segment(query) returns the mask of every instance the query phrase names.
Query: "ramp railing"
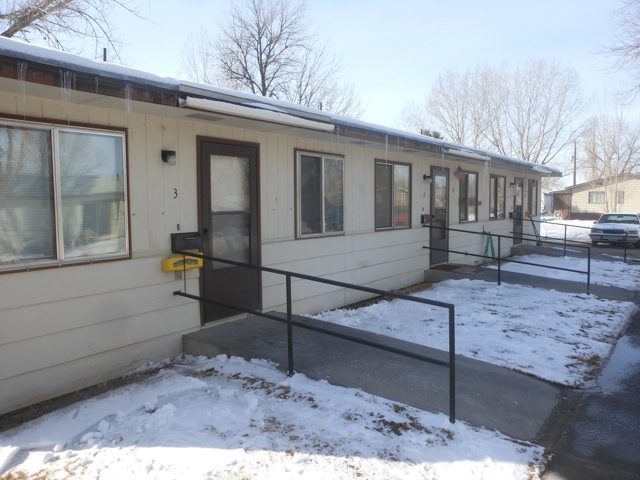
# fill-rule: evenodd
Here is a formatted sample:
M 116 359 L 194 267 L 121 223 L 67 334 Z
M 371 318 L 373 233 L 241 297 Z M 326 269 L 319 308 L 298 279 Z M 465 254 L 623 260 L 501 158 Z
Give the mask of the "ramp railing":
M 423 246 L 424 249 L 446 252 L 467 256 L 483 258 L 484 261 L 495 261 L 497 264 L 498 284 L 501 285 L 502 262 L 506 262 L 527 265 L 549 269 L 581 274 L 586 275 L 586 290 L 589 295 L 590 293 L 591 265 L 591 247 L 577 244 L 572 246 L 577 248 L 586 250 L 587 266 L 587 270 L 581 270 L 518 260 L 508 257 L 502 257 L 502 239 L 506 239 L 524 241 L 530 241 L 537 242 L 537 239 L 532 240 L 525 238 L 506 235 L 495 234 L 483 231 L 482 232 L 446 227 L 430 226 L 427 228 L 432 228 L 461 233 L 477 235 L 486 235 L 493 243 L 493 238 L 497 238 L 497 252 L 492 247 L 492 253 L 490 257 L 486 248 L 483 254 L 477 254 L 466 251 L 458 251 L 450 249 L 444 249 L 430 246 Z M 566 245 L 563 243 L 544 240 L 546 245 L 557 245 L 561 246 Z
M 232 309 L 242 313 L 251 314 L 287 324 L 288 375 L 294 375 L 293 326 L 303 328 L 396 354 L 428 363 L 448 368 L 449 372 L 449 421 L 455 424 L 455 385 L 456 381 L 455 368 L 455 308 L 453 304 L 416 297 L 411 295 L 342 282 L 325 278 L 267 267 L 239 262 L 192 252 L 172 249 L 173 253 L 189 257 L 202 258 L 205 262 L 217 262 L 233 266 L 257 270 L 262 272 L 284 276 L 285 281 L 286 309 L 286 320 L 276 314 L 248 309 L 238 305 L 232 305 L 198 295 L 187 293 L 186 278 L 184 274 L 184 291 L 173 291 L 174 295 L 180 296 Z M 292 307 L 293 303 L 291 283 L 293 278 L 369 293 L 376 296 L 402 300 L 440 308 L 448 310 L 448 331 L 449 341 L 448 362 L 419 354 L 353 335 L 340 333 L 324 328 L 318 324 L 303 323 L 295 320 Z

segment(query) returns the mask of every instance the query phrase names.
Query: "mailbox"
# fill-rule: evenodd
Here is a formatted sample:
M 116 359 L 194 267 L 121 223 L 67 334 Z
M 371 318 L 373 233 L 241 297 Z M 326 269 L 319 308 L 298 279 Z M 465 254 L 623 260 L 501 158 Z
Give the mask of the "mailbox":
M 427 225 L 431 225 L 434 216 L 430 214 L 421 214 L 421 224 L 425 226 Z
M 202 251 L 202 237 L 199 232 L 189 232 L 187 233 L 175 233 L 171 234 L 171 250 L 173 253 L 181 251 L 185 251 L 194 250 Z

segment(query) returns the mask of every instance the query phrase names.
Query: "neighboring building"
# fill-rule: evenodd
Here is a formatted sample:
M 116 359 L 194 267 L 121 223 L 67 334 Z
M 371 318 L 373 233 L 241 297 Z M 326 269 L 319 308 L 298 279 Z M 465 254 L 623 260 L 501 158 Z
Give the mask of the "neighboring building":
M 553 197 L 553 210 L 557 217 L 568 218 L 579 220 L 596 220 L 602 214 L 608 212 L 623 212 L 640 213 L 640 175 L 632 174 L 620 174 L 619 176 L 583 183 L 568 187 L 560 191 L 551 192 Z
M 477 257 L 423 249 L 425 245 L 482 255 L 483 236 L 423 227 L 422 222 L 472 231 L 521 236 L 532 233 L 522 212 L 539 213 L 541 174 L 559 176 L 561 172 L 503 156 L 257 96 L 170 79 L 0 38 L 0 414 L 116 377 L 144 363 L 180 354 L 182 335 L 236 312 L 173 295 L 178 289 L 262 311 L 283 310 L 284 278 L 216 264 L 180 273 L 162 271 L 161 262 L 171 255 L 171 233 L 200 233 L 205 254 L 385 289 L 397 289 L 421 282 L 428 267 L 442 262 L 478 263 Z M 362 300 L 361 294 L 334 288 L 320 288 L 302 281 L 292 284 L 295 313 L 312 313 Z M 502 242 L 503 255 L 509 253 L 511 242 Z

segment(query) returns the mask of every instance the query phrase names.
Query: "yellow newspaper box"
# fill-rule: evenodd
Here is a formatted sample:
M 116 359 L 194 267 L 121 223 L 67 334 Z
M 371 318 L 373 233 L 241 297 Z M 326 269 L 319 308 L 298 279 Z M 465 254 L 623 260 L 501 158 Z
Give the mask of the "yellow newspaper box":
M 165 259 L 162 262 L 162 270 L 165 272 L 173 272 L 194 269 L 203 267 L 203 259 L 189 256 L 184 256 L 176 256 Z

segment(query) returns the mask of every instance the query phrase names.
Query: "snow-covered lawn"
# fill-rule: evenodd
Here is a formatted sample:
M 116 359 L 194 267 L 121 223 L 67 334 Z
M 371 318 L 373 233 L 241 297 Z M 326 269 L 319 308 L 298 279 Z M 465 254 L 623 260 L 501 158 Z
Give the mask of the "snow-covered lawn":
M 536 223 L 536 228 L 538 228 L 541 236 L 551 239 L 567 240 L 580 241 L 590 243 L 589 233 L 590 229 L 594 222 L 589 220 L 552 220 L 552 221 L 540 223 Z
M 435 284 L 432 288 L 415 294 L 420 297 L 455 304 L 456 326 L 456 353 L 517 370 L 551 381 L 572 386 L 584 386 L 590 382 L 610 353 L 635 307 L 633 303 L 608 300 L 586 294 L 570 294 L 517 285 L 491 283 L 477 280 L 449 280 Z M 444 350 L 448 348 L 448 318 L 446 310 L 400 300 L 382 302 L 355 310 L 341 309 L 318 314 L 316 318 L 385 335 Z
M 559 267 L 574 270 L 573 272 L 510 262 L 506 261 L 501 263 L 501 269 L 505 271 L 523 273 L 539 276 L 570 281 L 586 283 L 587 275 L 579 272 L 588 272 L 589 264 L 586 258 L 569 257 L 563 258 L 534 254 L 529 255 L 511 257 L 515 260 L 535 264 L 554 267 Z M 590 283 L 607 286 L 614 286 L 625 289 L 634 290 L 640 290 L 640 265 L 633 265 L 625 264 L 622 260 L 612 261 L 590 260 Z M 491 268 L 497 268 L 494 264 Z
M 333 386 L 323 381 L 313 381 L 298 373 L 290 378 L 265 361 L 250 361 L 222 356 L 212 359 L 187 357 L 169 361 L 151 377 L 50 414 L 0 435 L 0 479 L 97 479 L 148 478 L 161 479 L 351 479 L 360 478 L 435 479 L 538 479 L 546 461 L 541 447 L 509 439 L 504 436 L 458 422 L 452 425 L 445 415 L 424 412 L 352 389 Z M 442 282 L 415 295 L 456 304 L 457 353 L 520 370 L 561 384 L 590 385 L 635 307 L 632 303 L 606 300 L 585 294 L 570 294 L 521 286 L 466 280 Z M 384 301 L 355 310 L 339 310 L 322 313 L 320 318 L 444 349 L 447 344 L 447 320 L 445 311 L 404 301 Z M 620 261 L 609 265 L 613 277 L 638 273 Z M 555 259 L 557 266 L 576 259 Z
M 58 411 L 15 430 L 0 434 L 0 473 L 3 479 L 142 479 L 358 479 L 537 479 L 545 462 L 542 448 L 524 442 L 514 442 L 498 433 L 471 427 L 461 422 L 450 424 L 446 415 L 428 413 L 355 390 L 332 386 L 323 381 L 312 381 L 299 373 L 289 378 L 265 361 L 252 362 L 221 356 L 214 359 L 195 358 L 177 359 L 150 379 Z

